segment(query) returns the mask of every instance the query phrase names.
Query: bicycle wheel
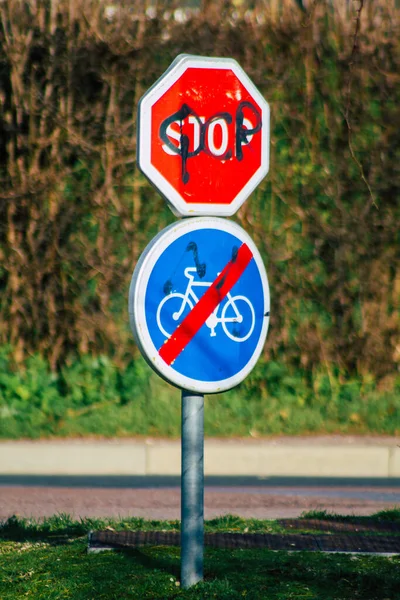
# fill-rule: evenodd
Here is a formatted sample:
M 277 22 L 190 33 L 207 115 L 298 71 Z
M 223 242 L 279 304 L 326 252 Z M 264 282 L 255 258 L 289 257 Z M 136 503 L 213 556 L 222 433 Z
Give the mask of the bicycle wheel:
M 157 324 L 160 330 L 166 338 L 170 337 L 177 327 L 187 315 L 193 306 L 190 300 L 186 298 L 184 294 L 180 293 L 173 293 L 166 296 L 160 303 L 158 307 L 156 316 Z
M 222 311 L 221 318 L 221 325 L 226 335 L 232 340 L 238 342 L 246 341 L 252 334 L 255 324 L 255 315 L 253 306 L 249 300 L 244 296 L 239 295 L 231 298 L 227 301 Z

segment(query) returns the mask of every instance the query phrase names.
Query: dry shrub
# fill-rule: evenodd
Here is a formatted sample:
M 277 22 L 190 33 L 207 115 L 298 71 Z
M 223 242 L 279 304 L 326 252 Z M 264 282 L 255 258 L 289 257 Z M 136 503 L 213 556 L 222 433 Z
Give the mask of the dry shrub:
M 131 273 L 141 250 L 151 237 L 173 218 L 162 201 L 135 168 L 136 102 L 179 52 L 235 57 L 269 100 L 272 111 L 271 173 L 239 212 L 238 219 L 254 237 L 266 259 L 272 290 L 272 326 L 265 358 L 284 356 L 288 362 L 309 368 L 337 363 L 347 370 L 368 370 L 383 376 L 400 364 L 399 329 L 399 175 L 398 138 L 399 98 L 398 77 L 398 10 L 394 2 L 262 1 L 205 1 L 196 8 L 183 9 L 177 3 L 107 2 L 96 0 L 7 0 L 0 4 L 0 155 L 1 159 L 0 224 L 0 342 L 14 345 L 17 359 L 38 350 L 57 368 L 73 353 L 108 353 L 123 362 L 135 351 L 127 325 L 126 298 Z

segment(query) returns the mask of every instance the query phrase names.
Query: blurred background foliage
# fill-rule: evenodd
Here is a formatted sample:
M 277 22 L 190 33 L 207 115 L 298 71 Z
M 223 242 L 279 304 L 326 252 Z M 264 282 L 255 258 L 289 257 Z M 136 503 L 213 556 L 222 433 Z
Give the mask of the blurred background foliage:
M 90 431 L 99 432 L 89 406 L 96 406 L 104 416 L 114 402 L 128 413 L 150 398 L 152 385 L 165 400 L 165 435 L 178 432 L 169 411 L 171 388 L 153 377 L 140 358 L 128 326 L 127 293 L 132 272 L 140 253 L 155 234 L 174 219 L 168 207 L 135 167 L 137 101 L 180 53 L 235 57 L 271 105 L 271 171 L 234 218 L 252 235 L 264 258 L 270 282 L 272 299 L 270 332 L 261 360 L 250 377 L 215 410 L 234 411 L 234 398 L 253 398 L 251 419 L 245 407 L 232 430 L 245 435 L 256 428 L 254 414 L 265 421 L 261 433 L 324 429 L 334 422 L 363 431 L 371 407 L 364 397 L 381 393 L 384 415 L 368 428 L 398 430 L 400 370 L 400 207 L 399 200 L 400 166 L 399 7 L 394 0 L 357 1 L 337 0 L 209 0 L 180 3 L 139 0 L 6 0 L 0 4 L 0 342 L 3 346 L 0 392 L 2 436 L 62 433 L 65 419 L 85 421 Z M 18 411 L 23 403 L 32 405 L 32 428 L 18 429 Z M 145 415 L 137 433 L 161 432 Z M 300 426 L 301 419 L 319 402 L 319 409 Z M 123 419 L 109 433 L 124 434 Z M 296 408 L 297 430 L 291 415 Z

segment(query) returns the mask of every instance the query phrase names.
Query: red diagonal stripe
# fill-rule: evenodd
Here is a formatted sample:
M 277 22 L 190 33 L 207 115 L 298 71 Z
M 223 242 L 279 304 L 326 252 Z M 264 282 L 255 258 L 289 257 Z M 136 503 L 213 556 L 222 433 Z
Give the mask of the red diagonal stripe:
M 159 350 L 160 357 L 170 366 L 202 326 L 211 314 L 236 283 L 251 260 L 253 255 L 247 244 L 243 243 L 240 247 L 235 257 L 228 263 L 220 274 L 177 328 L 170 338 L 166 340 Z

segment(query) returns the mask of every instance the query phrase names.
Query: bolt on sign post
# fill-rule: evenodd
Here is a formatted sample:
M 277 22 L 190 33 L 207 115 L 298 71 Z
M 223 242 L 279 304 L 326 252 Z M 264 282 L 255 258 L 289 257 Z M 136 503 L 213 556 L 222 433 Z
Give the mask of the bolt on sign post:
M 179 221 L 162 230 L 146 247 L 134 270 L 129 293 L 130 324 L 137 344 L 148 364 L 163 378 L 182 390 L 181 565 L 181 582 L 184 589 L 203 579 L 203 498 L 204 394 L 222 392 L 239 384 L 251 371 L 261 354 L 268 330 L 270 305 L 268 280 L 261 256 L 248 234 L 238 224 L 218 217 L 233 215 L 267 173 L 269 164 L 269 107 L 263 97 L 235 60 L 181 55 L 140 100 L 138 114 L 138 166 L 165 198 L 176 216 L 196 217 Z

